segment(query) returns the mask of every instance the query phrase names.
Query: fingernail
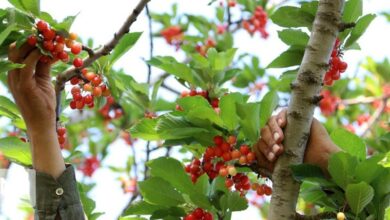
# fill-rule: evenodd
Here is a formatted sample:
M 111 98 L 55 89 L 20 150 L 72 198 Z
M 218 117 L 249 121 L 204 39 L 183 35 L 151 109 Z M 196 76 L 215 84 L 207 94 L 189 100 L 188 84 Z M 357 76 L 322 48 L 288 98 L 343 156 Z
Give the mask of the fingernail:
M 281 126 L 283 121 L 281 120 L 283 119 L 278 119 L 278 125 Z
M 280 149 L 279 145 L 275 144 L 274 144 L 272 148 L 272 151 L 275 155 Z
M 277 141 L 280 137 L 279 133 L 277 132 L 275 132 L 274 135 L 274 140 Z
M 267 156 L 267 157 L 269 161 L 273 161 L 273 160 L 275 156 L 273 152 L 269 152 Z

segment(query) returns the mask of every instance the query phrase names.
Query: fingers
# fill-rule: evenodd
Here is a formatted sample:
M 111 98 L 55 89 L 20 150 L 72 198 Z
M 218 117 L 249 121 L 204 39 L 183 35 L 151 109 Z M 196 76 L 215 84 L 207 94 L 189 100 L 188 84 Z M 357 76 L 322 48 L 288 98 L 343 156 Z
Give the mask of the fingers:
M 277 117 L 276 121 L 280 128 L 284 128 L 287 124 L 287 108 L 284 108 L 283 110 L 278 113 L 276 117 Z
M 253 148 L 256 155 L 257 161 L 258 161 L 258 165 L 262 168 L 264 168 L 272 172 L 273 171 L 274 163 L 270 162 L 264 155 L 264 154 L 263 150 L 265 146 L 263 141 L 262 143 L 261 140 L 260 140 Z
M 36 73 L 35 71 L 36 76 L 45 80 L 49 80 L 50 78 L 50 73 L 51 65 L 50 63 L 46 63 L 38 62 L 36 69 Z
M 284 137 L 283 132 L 277 121 L 277 120 L 281 119 L 276 116 L 273 116 L 269 119 L 268 124 L 268 125 L 270 129 L 273 139 L 275 142 L 276 143 L 281 143 L 283 141 Z
M 36 67 L 39 60 L 42 55 L 39 50 L 40 49 L 34 49 L 33 51 L 29 53 L 27 57 L 22 63 L 26 65 L 21 69 L 20 70 L 20 75 L 19 77 L 20 83 L 30 83 L 33 78 Z
M 19 48 L 16 47 L 16 43 L 12 43 L 9 48 L 8 53 L 8 59 L 13 62 L 17 63 L 21 63 L 24 59 L 35 47 L 30 45 L 26 43 L 24 44 Z

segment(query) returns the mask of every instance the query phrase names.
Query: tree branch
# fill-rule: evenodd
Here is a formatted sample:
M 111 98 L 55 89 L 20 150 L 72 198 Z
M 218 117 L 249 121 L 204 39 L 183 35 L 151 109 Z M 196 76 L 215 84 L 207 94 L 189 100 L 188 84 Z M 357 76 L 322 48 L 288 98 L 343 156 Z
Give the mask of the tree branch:
M 339 32 L 339 26 L 341 19 L 341 11 L 345 0 L 320 0 L 317 12 L 314 21 L 311 35 L 302 60 L 294 86 L 288 110 L 287 125 L 284 132 L 285 136 L 283 143 L 285 147 L 285 151 L 277 160 L 273 174 L 273 190 L 268 219 L 271 220 L 287 220 L 294 219 L 296 214 L 296 206 L 300 185 L 293 177 L 290 166 L 294 164 L 302 164 L 307 141 L 310 134 L 310 129 L 313 117 L 315 106 L 312 100 L 320 93 L 324 76 L 328 68 L 329 59 L 337 36 Z
M 332 212 L 324 212 L 315 215 L 311 215 L 307 216 L 308 215 L 302 215 L 298 213 L 296 213 L 295 218 L 295 220 L 313 220 L 330 219 L 335 219 L 337 216 L 338 215 Z
M 90 66 L 92 63 L 101 57 L 109 54 L 113 50 L 120 40 L 125 34 L 129 33 L 131 25 L 135 22 L 137 18 L 140 13 L 150 0 L 140 0 L 140 1 L 131 14 L 120 28 L 118 32 L 115 33 L 113 38 L 100 49 L 94 51 L 93 55 L 88 57 L 89 58 L 84 59 L 84 65 L 79 68 L 72 67 L 68 69 L 62 73 L 58 75 L 56 80 L 55 89 L 57 97 L 57 105 L 56 109 L 57 115 L 58 120 L 61 107 L 61 91 L 65 88 L 65 83 L 73 77 L 77 75 L 77 71 L 80 71 L 82 68 Z

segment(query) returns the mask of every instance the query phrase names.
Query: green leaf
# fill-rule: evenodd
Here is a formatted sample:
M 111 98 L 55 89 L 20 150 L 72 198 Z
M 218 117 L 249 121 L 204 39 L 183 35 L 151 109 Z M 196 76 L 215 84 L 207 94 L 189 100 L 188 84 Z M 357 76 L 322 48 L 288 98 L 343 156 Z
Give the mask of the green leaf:
M 175 139 L 180 139 L 190 137 L 195 137 L 200 134 L 209 131 L 203 128 L 197 127 L 196 127 L 182 118 L 183 117 L 174 116 L 170 114 L 166 114 L 162 116 L 161 115 L 156 127 L 158 133 L 161 138 L 162 139 L 166 140 Z
M 32 13 L 33 14 L 37 16 L 39 16 L 40 12 L 40 0 L 8 0 L 9 2 L 17 8 L 23 11 Z
M 15 103 L 11 101 L 11 100 L 4 96 L 0 96 L 0 115 L 3 115 L 8 117 L 12 119 L 15 119 L 20 118 L 21 115 L 19 110 Z
M 13 23 L 9 25 L 8 24 L 7 28 L 4 29 L 0 34 L 0 46 L 2 45 L 5 40 L 12 31 L 16 30 L 16 28 L 17 24 Z M 3 68 L 2 66 L 1 68 Z
M 154 140 L 159 140 L 161 139 L 158 134 L 156 130 L 157 123 L 157 119 L 152 119 L 144 118 L 136 124 L 130 129 L 130 132 L 134 138 L 142 138 L 142 139 L 151 141 Z
M 167 207 L 176 206 L 184 203 L 185 202 L 181 194 L 173 188 L 173 186 L 163 179 L 158 177 L 152 177 L 144 181 L 138 183 L 140 191 L 143 196 L 145 201 L 151 204 L 164 206 Z
M 125 217 L 120 217 L 119 220 L 148 220 L 146 218 L 138 217 L 124 216 Z
M 51 24 L 55 30 L 59 31 L 69 32 L 70 29 L 77 16 L 77 15 L 75 16 L 69 16 L 65 18 L 62 22 L 57 23 L 53 20 Z
M 374 196 L 374 190 L 371 186 L 364 182 L 359 182 L 361 183 L 353 184 L 349 184 L 346 189 L 346 196 L 349 206 L 353 212 L 357 215 L 370 203 Z
M 217 18 L 222 24 L 224 21 L 224 16 L 225 8 L 223 7 L 217 7 Z
M 231 63 L 237 50 L 238 49 L 232 48 L 230 49 L 225 52 L 219 52 L 219 54 L 215 48 L 210 48 L 207 52 L 208 62 L 209 60 L 212 69 L 217 71 L 221 71 L 228 67 Z
M 164 207 L 165 206 L 154 205 L 150 204 L 145 201 L 138 201 L 134 203 L 125 211 L 124 215 L 150 215 L 154 212 L 160 209 L 163 209 Z
M 314 16 L 307 12 L 306 12 L 299 8 L 291 6 L 283 6 L 285 7 L 281 7 L 277 10 L 271 15 L 271 20 L 276 24 L 283 27 L 306 27 L 311 28 L 312 24 L 314 20 Z
M 242 94 L 238 93 L 231 93 L 221 98 L 219 103 L 220 111 L 220 115 L 225 127 L 232 131 L 233 130 L 238 126 L 239 122 L 239 118 L 236 112 L 236 103 L 244 103 L 244 98 Z
M 300 65 L 304 54 L 304 50 L 302 48 L 302 50 L 290 48 L 289 49 L 281 54 L 270 63 L 267 67 L 268 68 L 280 68 L 289 67 L 293 66 Z
M 328 170 L 334 182 L 342 188 L 345 189 L 347 186 L 352 180 L 355 173 L 355 170 L 358 163 L 357 159 L 349 154 L 344 152 L 338 152 L 338 153 L 331 155 L 330 159 L 329 160 Z
M 240 211 L 244 210 L 248 208 L 248 203 L 246 199 L 247 198 L 242 197 L 239 192 L 235 191 L 236 192 L 230 192 L 222 196 L 220 200 L 221 200 L 221 205 L 223 210 L 226 210 L 230 212 L 236 211 Z
M 19 138 L 15 137 L 8 137 L 0 139 L 0 150 L 5 156 L 6 157 L 12 161 L 22 165 L 25 166 L 30 166 L 32 165 L 32 161 L 30 149 L 28 144 L 20 140 Z
M 161 178 L 167 181 L 174 187 L 179 191 L 186 194 L 194 193 L 194 186 L 190 179 L 188 175 L 185 171 L 183 165 L 177 160 L 172 158 L 166 157 L 161 157 L 156 159 L 149 161 L 147 165 L 151 168 L 150 171 L 152 176 Z
M 254 143 L 258 140 L 259 136 L 260 124 L 260 103 L 246 103 L 244 104 L 236 103 L 237 113 L 240 118 L 240 125 L 245 136 L 249 140 L 253 143 Z
M 142 32 L 132 32 L 134 33 L 129 33 L 124 35 L 121 39 L 118 44 L 115 48 L 110 56 L 110 60 L 111 64 L 112 65 L 128 51 L 133 47 L 138 40 L 142 34 Z
M 346 1 L 344 8 L 342 21 L 343 20 L 345 22 L 354 22 L 362 15 L 363 9 L 363 4 L 362 0 L 348 0 L 350 1 Z
M 305 164 L 301 164 L 297 165 L 292 165 L 291 168 L 293 172 L 294 178 L 298 181 L 302 181 L 306 179 L 307 178 L 321 178 L 325 179 L 325 177 L 320 167 L 316 166 L 317 165 Z
M 332 132 L 330 136 L 333 142 L 342 149 L 344 150 L 351 155 L 355 156 L 360 160 L 365 160 L 366 158 L 366 147 L 364 141 L 360 138 L 354 134 L 349 132 L 344 129 L 337 129 Z
M 4 73 L 17 68 L 23 68 L 24 66 L 24 64 L 14 63 L 11 62 L 6 60 L 0 60 L 0 74 Z
M 373 180 L 379 176 L 383 170 L 383 166 L 382 168 L 378 163 L 384 157 L 380 155 L 375 155 L 361 162 L 357 165 L 355 174 L 358 181 L 363 181 L 370 184 Z
M 387 152 L 385 156 L 378 164 L 379 164 L 386 168 L 390 168 L 390 152 Z
M 278 35 L 281 40 L 288 45 L 295 45 L 299 46 L 304 47 L 308 44 L 309 38 L 308 34 L 300 30 L 289 29 L 285 29 L 281 31 L 278 31 Z
M 181 106 L 183 110 L 188 112 L 189 111 L 195 108 L 200 107 L 210 107 L 210 106 L 209 102 L 203 97 L 198 95 L 196 96 L 190 96 L 178 99 L 177 103 Z
M 156 56 L 158 57 L 153 57 L 150 61 L 146 62 L 152 66 L 159 68 L 177 77 L 190 83 L 191 84 L 195 84 L 195 81 L 193 75 L 192 69 L 185 64 L 183 63 L 179 63 L 175 58 L 171 57 L 166 57 Z
M 275 108 L 277 107 L 279 102 L 279 98 L 277 92 L 273 90 L 271 90 L 265 95 L 261 102 L 260 107 L 260 127 L 258 128 L 262 128 L 264 127 Z
M 345 48 L 349 48 L 351 46 L 361 37 L 368 27 L 369 25 L 373 20 L 376 16 L 375 14 L 367 14 L 359 19 L 356 24 L 356 25 L 353 29 L 344 46 Z

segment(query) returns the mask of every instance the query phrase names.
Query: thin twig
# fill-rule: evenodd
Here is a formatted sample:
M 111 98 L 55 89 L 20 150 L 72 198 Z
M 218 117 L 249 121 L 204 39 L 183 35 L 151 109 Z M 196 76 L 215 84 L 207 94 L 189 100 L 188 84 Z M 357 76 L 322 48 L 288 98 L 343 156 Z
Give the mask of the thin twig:
M 149 58 L 151 59 L 153 56 L 154 46 L 153 37 L 152 24 L 152 20 L 149 9 L 148 5 L 146 5 L 145 10 L 146 8 L 146 12 L 148 19 L 149 35 L 150 47 L 150 51 Z M 151 76 L 152 72 L 151 65 L 147 63 L 148 71 L 147 83 L 149 84 L 151 81 Z
M 144 166 L 144 179 L 146 179 L 148 175 L 148 168 L 147 163 L 150 159 L 150 152 L 151 154 L 150 147 L 150 141 L 148 141 L 146 145 L 146 156 Z
M 333 212 L 324 212 L 314 215 L 304 215 L 297 213 L 296 212 L 295 220 L 315 220 L 328 219 L 332 219 L 336 218 L 337 215 Z
M 228 33 L 230 30 L 230 26 L 232 25 L 232 21 L 230 7 L 231 6 L 227 5 L 227 23 L 228 21 L 227 28 Z
M 361 136 L 366 136 L 373 126 L 379 119 L 384 111 L 385 111 L 387 103 L 388 98 L 384 98 L 381 102 L 380 106 L 379 107 L 370 118 L 368 122 L 367 123 L 366 127 L 363 131 Z
M 382 100 L 387 98 L 389 97 L 383 96 L 381 97 L 361 97 L 350 99 L 346 99 L 341 101 L 340 103 L 344 105 L 364 104 L 368 104 L 372 103 L 376 101 Z
M 90 57 L 94 56 L 95 52 L 93 51 L 94 50 L 84 45 L 82 45 L 82 50 L 86 51 L 88 53 L 89 57 Z
M 140 1 L 131 14 L 120 28 L 118 32 L 115 33 L 113 38 L 106 44 L 101 48 L 94 52 L 93 56 L 89 56 L 89 57 L 83 60 L 83 66 L 79 68 L 72 67 L 61 73 L 57 77 L 55 88 L 56 93 L 57 97 L 57 102 L 56 113 L 59 114 L 61 107 L 61 93 L 65 86 L 65 83 L 77 74 L 76 72 L 83 68 L 90 66 L 92 63 L 101 57 L 109 54 L 113 50 L 120 40 L 125 34 L 129 33 L 131 25 L 136 21 L 138 16 L 150 0 L 140 0 Z M 57 114 L 57 120 L 59 117 Z
M 179 95 L 182 94 L 178 91 L 172 88 L 163 82 L 161 85 L 161 87 L 171 92 L 177 94 L 175 95 Z

